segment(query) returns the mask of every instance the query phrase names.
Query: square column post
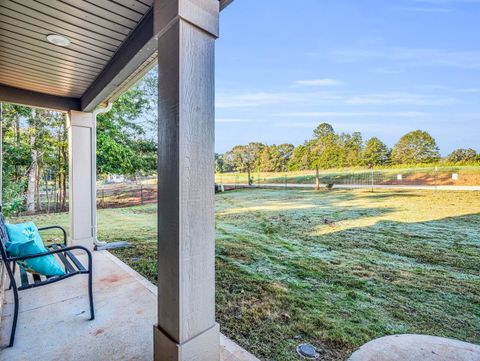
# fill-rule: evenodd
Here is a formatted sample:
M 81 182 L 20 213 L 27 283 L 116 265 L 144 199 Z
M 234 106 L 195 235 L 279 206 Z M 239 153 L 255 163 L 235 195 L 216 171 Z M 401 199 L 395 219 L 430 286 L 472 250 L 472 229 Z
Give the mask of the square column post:
M 95 117 L 93 113 L 74 111 L 69 111 L 67 119 L 69 149 L 69 205 L 70 227 L 70 242 L 74 245 L 80 245 L 93 250 L 96 233 L 96 132 Z
M 219 327 L 215 320 L 215 258 L 214 203 L 214 43 L 218 36 L 219 0 L 155 0 L 154 5 L 155 31 L 158 35 L 159 108 L 158 193 L 158 324 L 154 326 L 154 360 L 159 361 L 219 361 Z

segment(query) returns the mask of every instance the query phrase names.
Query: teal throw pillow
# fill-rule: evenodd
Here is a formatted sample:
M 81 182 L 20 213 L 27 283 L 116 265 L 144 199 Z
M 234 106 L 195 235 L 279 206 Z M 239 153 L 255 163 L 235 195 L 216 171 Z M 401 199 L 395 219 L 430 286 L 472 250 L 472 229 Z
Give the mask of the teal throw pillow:
M 10 256 L 17 257 L 26 256 L 41 253 L 48 252 L 47 248 L 44 245 L 40 235 L 36 226 L 33 222 L 26 222 L 28 223 L 12 224 L 5 224 L 9 238 L 9 242 L 6 243 L 6 249 Z M 57 260 L 53 255 L 48 255 L 17 262 L 21 267 L 30 272 L 41 274 L 47 276 L 60 276 L 65 274 Z

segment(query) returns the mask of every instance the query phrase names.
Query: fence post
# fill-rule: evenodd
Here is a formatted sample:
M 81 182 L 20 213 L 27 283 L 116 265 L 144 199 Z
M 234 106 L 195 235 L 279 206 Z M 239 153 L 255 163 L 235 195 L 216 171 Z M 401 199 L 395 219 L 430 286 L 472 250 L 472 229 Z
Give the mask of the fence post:
M 141 205 L 145 204 L 144 203 L 143 190 L 143 185 L 141 185 L 141 190 L 140 188 L 141 196 Z
M 105 208 L 105 200 L 104 195 L 105 197 L 104 191 L 102 188 L 102 199 L 101 204 L 102 202 L 102 208 Z
M 371 173 L 371 192 L 374 192 L 374 166 L 372 163 L 370 167 Z

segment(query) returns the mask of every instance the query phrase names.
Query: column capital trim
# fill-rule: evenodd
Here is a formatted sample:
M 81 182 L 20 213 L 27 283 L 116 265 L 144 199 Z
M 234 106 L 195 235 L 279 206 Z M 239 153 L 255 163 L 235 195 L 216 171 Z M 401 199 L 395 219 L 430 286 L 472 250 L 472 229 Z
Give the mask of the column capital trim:
M 94 128 L 95 126 L 95 117 L 93 113 L 94 112 L 89 112 L 73 111 L 73 110 L 68 112 L 67 117 L 67 128 L 74 127 Z
M 180 20 L 185 20 L 216 38 L 219 38 L 219 22 L 220 2 L 217 0 L 155 0 L 154 5 L 154 31 L 157 36 L 161 36 L 174 24 Z

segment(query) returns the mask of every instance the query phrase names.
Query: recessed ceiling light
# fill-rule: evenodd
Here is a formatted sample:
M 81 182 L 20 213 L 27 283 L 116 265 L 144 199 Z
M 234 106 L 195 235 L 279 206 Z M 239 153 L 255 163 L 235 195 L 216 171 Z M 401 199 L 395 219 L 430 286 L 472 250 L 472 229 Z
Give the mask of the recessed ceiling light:
M 66 37 L 61 35 L 53 34 L 49 34 L 51 35 L 47 35 L 47 40 L 51 43 L 58 46 L 65 47 L 69 45 L 70 45 L 71 41 Z

